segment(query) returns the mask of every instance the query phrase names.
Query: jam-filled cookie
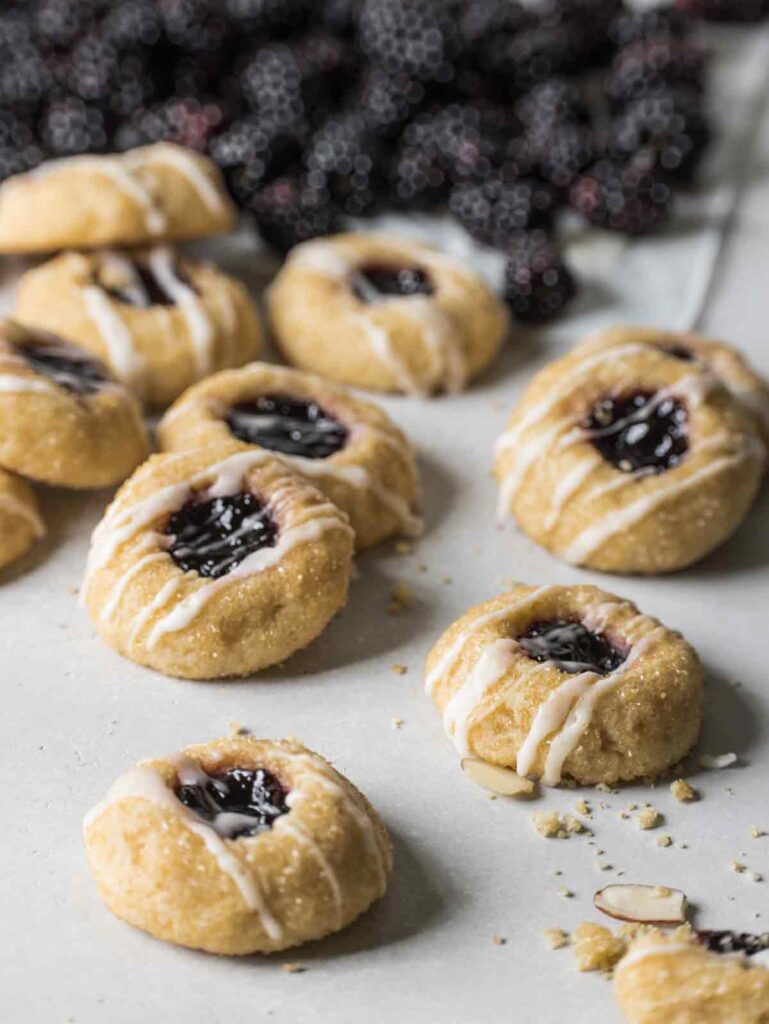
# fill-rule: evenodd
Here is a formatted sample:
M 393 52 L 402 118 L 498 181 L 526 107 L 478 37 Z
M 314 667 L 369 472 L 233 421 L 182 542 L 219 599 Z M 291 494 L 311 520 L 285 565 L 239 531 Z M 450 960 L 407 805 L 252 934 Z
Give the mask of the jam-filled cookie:
M 11 321 L 0 321 L 0 465 L 38 481 L 71 488 L 101 488 L 123 481 L 149 453 L 149 441 L 136 399 L 112 378 L 105 365 L 80 348 L 46 332 L 27 329 Z
M 28 551 L 36 539 L 43 537 L 46 532 L 35 493 L 27 483 L 19 477 L 0 469 L 0 569 L 19 558 Z
M 419 485 L 412 446 L 381 409 L 313 376 L 285 368 L 255 363 L 237 370 L 225 371 L 191 388 L 168 412 L 158 428 L 163 449 L 185 449 L 218 442 L 240 443 L 244 448 L 260 447 L 271 451 L 299 473 L 311 480 L 350 517 L 359 550 L 397 534 L 416 535 L 422 526 L 415 510 Z
M 109 365 L 115 375 L 153 406 L 166 406 L 192 384 L 215 371 L 247 362 L 258 355 L 262 341 L 262 330 L 257 313 L 244 286 L 209 265 L 184 259 L 168 246 L 156 246 L 145 250 L 63 254 L 23 275 L 18 286 L 14 317 L 27 324 L 58 331 L 87 348 Z
M 189 452 L 154 455 L 123 485 L 93 534 L 84 584 L 84 602 L 104 641 L 129 659 L 173 676 L 195 679 L 243 676 L 282 660 L 314 639 L 346 601 L 354 537 L 345 515 L 315 488 L 264 449 L 238 450 L 232 445 L 215 445 Z
M 24 174 L 8 178 L 0 187 L 0 253 L 42 253 L 63 249 L 146 244 L 155 241 L 203 237 L 231 230 L 236 216 L 216 166 L 204 155 L 171 143 L 158 143 L 121 154 L 77 156 L 48 162 Z
M 444 727 L 462 756 L 472 756 L 489 763 L 515 769 L 520 775 L 540 778 L 545 785 L 556 785 L 566 776 L 582 784 L 612 783 L 657 775 L 686 756 L 698 737 L 701 717 L 702 668 L 695 652 L 679 635 L 642 613 L 630 602 L 591 586 L 520 586 L 468 611 L 444 633 L 429 655 L 425 686 L 443 717 Z
M 752 965 L 748 957 L 732 954 L 724 955 L 710 951 L 685 927 L 667 936 L 655 929 L 639 936 L 615 969 L 614 994 L 629 1024 L 769 1024 L 769 970 L 759 965 Z
M 742 354 L 729 345 L 694 334 L 674 332 L 642 327 L 619 327 L 599 331 L 585 339 L 575 351 L 596 351 L 609 347 L 621 347 L 633 343 L 646 344 L 663 352 L 671 359 L 702 364 L 708 371 L 721 381 L 740 403 L 753 412 L 758 421 L 765 440 L 769 441 L 769 386 L 751 367 Z
M 493 360 L 506 334 L 508 322 L 504 306 L 473 271 L 427 246 L 394 235 L 346 234 L 305 242 L 294 249 L 269 291 L 269 309 L 276 339 L 287 360 L 299 367 L 340 382 L 369 389 L 423 395 L 439 391 L 458 392 Z
M 500 485 L 500 514 L 512 513 L 526 534 L 570 563 L 610 572 L 658 573 L 680 569 L 704 556 L 730 536 L 744 518 L 754 498 L 763 472 L 766 454 L 756 417 L 703 362 L 676 358 L 654 346 L 634 340 L 621 345 L 575 351 L 544 368 L 529 385 L 496 448 L 495 473 Z
M 125 921 L 165 941 L 222 954 L 270 953 L 323 937 L 344 928 L 383 895 L 392 865 L 391 845 L 385 827 L 365 797 L 327 761 L 294 742 L 261 740 L 241 735 L 188 748 L 173 756 L 139 763 L 115 782 L 102 802 L 87 815 L 84 828 L 86 853 L 102 898 L 110 910 Z

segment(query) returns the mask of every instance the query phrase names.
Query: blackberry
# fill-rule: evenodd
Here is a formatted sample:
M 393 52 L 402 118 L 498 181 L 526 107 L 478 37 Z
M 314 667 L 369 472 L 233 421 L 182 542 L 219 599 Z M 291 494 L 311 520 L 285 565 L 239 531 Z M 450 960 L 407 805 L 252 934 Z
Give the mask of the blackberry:
M 542 178 L 561 191 L 568 188 L 581 171 L 585 170 L 595 159 L 595 140 L 593 132 L 587 125 L 565 123 L 531 135 L 532 149 L 536 155 L 538 170 Z
M 0 111 L 0 181 L 12 175 L 26 172 L 41 163 L 45 155 L 37 142 L 29 125 L 10 111 Z
M 382 162 L 374 137 L 367 131 L 364 120 L 358 114 L 348 114 L 340 117 L 336 116 L 327 121 L 313 136 L 305 153 L 305 160 L 310 184 L 320 188 L 326 188 L 333 199 L 347 215 L 359 216 L 369 211 L 373 205 L 377 194 L 378 170 Z
M 118 4 L 111 7 L 101 21 L 99 31 L 101 36 L 109 43 L 120 49 L 127 49 L 142 46 L 150 47 L 156 45 L 160 40 L 161 24 L 158 8 L 155 0 L 123 0 Z
M 679 93 L 666 92 L 642 98 L 626 106 L 621 116 L 614 121 L 611 131 L 611 145 L 614 153 L 624 159 L 632 158 L 673 178 L 688 182 L 692 179 L 709 141 L 709 127 L 700 106 L 689 97 Z
M 518 320 L 526 322 L 540 322 L 548 320 L 560 313 L 576 293 L 575 281 L 550 236 L 544 231 L 538 229 L 530 232 L 521 232 L 512 239 L 507 250 L 507 262 L 505 272 L 505 298 L 513 314 Z
M 579 60 L 573 34 L 561 25 L 549 26 L 535 24 L 511 35 L 495 35 L 489 41 L 485 49 L 484 58 L 486 73 L 496 79 L 499 88 L 508 93 L 510 89 L 518 93 L 525 92 L 556 75 L 568 74 L 574 70 Z
M 295 33 L 304 28 L 308 18 L 310 7 L 308 0 L 224 0 L 224 7 L 237 30 L 253 34 L 260 34 L 268 38 L 274 38 L 279 35 Z
M 320 10 L 314 10 L 313 15 L 325 29 L 340 38 L 352 38 L 356 30 L 363 0 L 322 0 L 317 6 Z
M 411 119 L 423 104 L 425 93 L 424 86 L 418 81 L 404 74 L 392 74 L 380 68 L 373 67 L 366 72 L 360 84 L 355 105 L 371 131 L 382 137 L 391 138 L 398 135 L 407 121 Z
M 108 110 L 122 120 L 130 117 L 138 110 L 149 103 L 156 97 L 158 90 L 157 83 L 148 68 L 144 60 L 138 54 L 125 57 L 120 61 L 120 72 L 112 86 L 106 106 Z
M 317 121 L 321 115 L 330 113 L 344 105 L 352 84 L 357 80 L 360 67 L 360 59 L 355 45 L 349 41 L 337 38 L 327 32 L 315 31 L 306 34 L 295 46 L 295 53 L 301 76 L 303 101 L 306 109 Z
M 482 68 L 483 58 L 490 40 L 501 35 L 508 38 L 533 23 L 532 17 L 518 0 L 463 0 L 459 16 L 459 31 L 466 58 Z
M 681 38 L 691 30 L 693 22 L 686 14 L 671 7 L 656 6 L 646 10 L 638 10 L 624 11 L 615 18 L 609 29 L 609 36 L 617 46 L 622 47 L 652 37 L 664 35 Z
M 210 146 L 210 155 L 220 168 L 235 198 L 244 205 L 271 179 L 284 172 L 301 158 L 301 140 L 296 134 L 283 128 L 276 123 L 251 114 L 232 123 L 213 139 Z
M 188 53 L 201 54 L 217 52 L 226 40 L 228 31 L 228 21 L 220 6 L 219 0 L 157 0 L 162 25 L 169 41 L 183 51 Z
M 755 22 L 761 20 L 769 15 L 769 3 L 765 0 L 677 0 L 677 7 L 681 10 L 712 21 L 735 22 Z
M 573 80 L 560 77 L 553 77 L 535 87 L 519 100 L 515 107 L 516 113 L 522 123 L 530 130 L 540 131 L 564 122 L 584 122 L 588 120 L 588 114 L 582 91 L 577 83 Z
M 105 104 L 109 101 L 114 85 L 120 78 L 119 57 L 117 49 L 96 33 L 90 33 L 85 36 L 72 48 L 62 66 L 62 74 L 66 88 L 85 101 L 91 101 Z
M 454 76 L 453 61 L 457 47 L 456 27 L 451 15 L 451 5 L 439 0 L 365 0 L 359 22 L 359 40 L 363 53 L 373 62 L 393 74 L 404 73 L 424 81 L 449 82 Z
M 570 34 L 574 51 L 575 63 L 581 66 L 603 62 L 611 53 L 612 47 L 609 37 L 609 32 L 612 22 L 623 10 L 623 0 L 546 0 L 540 15 L 544 24 L 562 27 Z
M 240 81 L 245 101 L 251 109 L 270 114 L 287 124 L 300 120 L 305 112 L 302 90 L 302 73 L 296 54 L 286 45 L 277 44 L 259 48 L 247 62 L 240 75 Z
M 72 96 L 52 101 L 40 117 L 40 135 L 49 154 L 54 157 L 63 157 L 92 152 L 105 151 L 107 144 L 107 131 L 103 115 L 99 108 L 85 103 L 78 97 Z
M 315 237 L 332 233 L 339 228 L 339 215 L 325 191 L 314 188 L 302 176 L 288 176 L 274 180 L 254 196 L 248 205 L 254 215 L 261 234 L 265 241 L 281 253 L 285 253 L 295 245 Z
M 53 91 L 54 85 L 53 77 L 40 51 L 30 43 L 23 43 L 7 51 L 0 62 L 0 107 L 12 108 L 33 107 L 40 103 Z
M 575 181 L 571 189 L 570 200 L 572 207 L 595 226 L 632 235 L 648 233 L 668 216 L 672 197 L 669 185 L 659 176 L 647 170 L 630 165 L 619 165 L 604 159 Z
M 536 227 L 548 227 L 552 221 L 555 204 L 555 195 L 548 186 L 534 180 L 521 180 L 509 183 L 495 177 L 481 183 L 469 183 L 456 186 L 452 191 L 449 202 L 449 209 L 465 227 L 471 235 L 483 243 L 504 249 L 520 230 Z
M 705 51 L 693 40 L 679 40 L 666 35 L 658 35 L 640 40 L 621 49 L 613 61 L 605 86 L 607 95 L 613 102 L 624 103 L 646 95 L 663 92 L 672 87 L 680 87 L 701 91 L 704 85 L 705 61 Z
M 139 108 L 131 118 L 120 126 L 114 138 L 119 150 L 161 141 L 168 141 L 203 152 L 207 151 L 211 140 L 223 122 L 223 110 L 216 100 L 207 101 L 189 97 L 173 97 L 145 108 Z
M 21 8 L 13 8 L 9 10 L 0 11 L 0 48 L 12 50 L 18 46 L 31 42 L 32 30 L 31 19 Z

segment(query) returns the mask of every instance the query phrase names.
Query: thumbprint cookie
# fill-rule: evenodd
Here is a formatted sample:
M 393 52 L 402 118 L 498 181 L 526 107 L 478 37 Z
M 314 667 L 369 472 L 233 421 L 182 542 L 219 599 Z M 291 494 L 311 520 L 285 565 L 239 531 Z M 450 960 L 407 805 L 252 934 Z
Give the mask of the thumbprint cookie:
M 385 827 L 365 797 L 324 759 L 295 742 L 262 740 L 241 735 L 187 748 L 169 757 L 139 763 L 116 781 L 102 801 L 84 819 L 85 852 L 104 903 L 117 917 L 165 941 L 214 953 L 236 955 L 274 952 L 327 936 L 347 926 L 383 895 L 392 865 L 391 845 Z
M 24 555 L 36 540 L 44 536 L 46 531 L 42 520 L 36 495 L 29 485 L 19 477 L 0 469 L 0 569 Z
M 599 331 L 585 339 L 575 351 L 596 351 L 609 347 L 620 347 L 634 343 L 645 344 L 665 353 L 670 359 L 700 364 L 721 381 L 740 403 L 753 412 L 758 421 L 765 440 L 769 440 L 769 386 L 750 366 L 744 356 L 730 345 L 694 334 L 658 330 L 653 328 L 633 327 L 620 327 Z
M 468 611 L 444 633 L 427 658 L 426 688 L 441 713 L 445 729 L 462 756 L 509 768 L 554 787 L 566 776 L 582 784 L 612 783 L 660 774 L 686 756 L 698 737 L 701 717 L 702 668 L 695 652 L 679 635 L 643 614 L 630 602 L 591 586 L 520 586 Z
M 254 363 L 240 369 L 222 372 L 191 388 L 173 405 L 159 425 L 160 445 L 167 450 L 195 448 L 209 443 L 236 442 L 246 449 L 261 448 L 269 450 L 298 473 L 308 478 L 350 517 L 359 551 L 396 534 L 417 535 L 422 525 L 416 512 L 418 480 L 413 448 L 383 411 L 318 378 L 292 369 Z
M 149 442 L 137 401 L 129 391 L 113 379 L 105 365 L 79 347 L 41 330 L 30 330 L 12 321 L 0 321 L 0 466 L 48 484 L 72 488 L 102 488 L 123 481 L 149 453 Z
M 215 445 L 193 451 L 152 456 L 122 487 L 94 532 L 84 582 L 84 602 L 103 640 L 124 656 L 169 675 L 197 679 L 243 676 L 283 660 L 312 641 L 346 602 L 353 549 L 353 534 L 345 515 L 327 498 L 268 451 Z
M 494 359 L 507 332 L 508 320 L 504 305 L 472 270 L 428 246 L 396 236 L 360 233 L 339 235 L 306 242 L 294 248 L 269 291 L 269 309 L 276 340 L 289 363 L 344 384 L 380 391 L 425 395 L 439 391 L 459 392 Z
M 63 254 L 24 274 L 18 284 L 15 318 L 32 326 L 58 330 L 102 359 L 119 379 L 152 406 L 166 406 L 192 384 L 215 371 L 244 364 L 258 355 L 263 341 L 259 317 L 244 286 L 207 264 L 187 260 L 167 246 L 156 246 L 145 250 Z
M 236 216 L 216 166 L 202 154 L 171 143 L 158 143 L 119 154 L 78 156 L 50 161 L 26 173 L 10 177 L 0 187 L 0 253 L 43 253 L 63 249 L 146 244 L 152 242 L 204 237 L 231 230 Z
M 527 535 L 568 562 L 603 571 L 653 574 L 681 569 L 709 553 L 736 531 L 754 500 L 764 469 L 766 450 L 755 415 L 703 361 L 677 358 L 646 342 L 631 340 L 622 345 L 578 349 L 544 368 L 529 385 L 496 447 L 495 474 L 500 486 L 500 514 L 512 513 Z
M 744 954 L 732 952 L 725 954 L 709 950 L 687 926 L 668 935 L 654 929 L 639 934 L 615 969 L 613 985 L 615 996 L 629 1024 L 769 1024 L 769 969 L 753 964 Z

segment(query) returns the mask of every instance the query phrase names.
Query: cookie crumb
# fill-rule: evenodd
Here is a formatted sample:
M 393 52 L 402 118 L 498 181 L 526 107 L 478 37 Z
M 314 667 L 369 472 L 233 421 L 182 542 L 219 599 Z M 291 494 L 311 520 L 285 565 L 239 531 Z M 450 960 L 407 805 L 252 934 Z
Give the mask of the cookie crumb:
M 591 812 L 590 806 L 584 798 L 578 799 L 575 805 L 575 809 L 577 813 L 590 818 Z
M 506 944 L 507 940 L 506 938 L 496 933 L 492 937 L 492 942 L 494 945 L 501 946 Z
M 417 562 L 415 567 L 418 572 L 422 574 L 426 573 L 428 570 L 428 566 L 423 562 Z
M 643 808 L 636 816 L 635 820 L 639 829 L 644 830 L 649 830 L 658 827 L 662 820 L 660 813 L 654 808 L 650 806 Z
M 565 828 L 568 833 L 576 834 L 585 833 L 587 830 L 585 825 L 577 818 L 574 815 L 566 814 L 563 819 L 563 823 Z
M 574 897 L 574 893 L 567 886 L 562 885 L 557 888 L 558 893 L 561 897 L 569 899 Z
M 656 841 L 656 845 L 662 847 L 668 847 L 672 845 L 673 841 L 670 835 L 664 834 L 657 837 Z
M 746 869 L 745 865 L 741 862 L 734 860 L 731 861 L 729 866 L 732 871 L 739 874 L 745 873 Z
M 443 576 L 440 582 L 444 585 L 449 585 L 453 583 L 453 578 L 450 576 Z
M 544 935 L 549 948 L 555 950 L 563 948 L 569 945 L 570 941 L 569 933 L 563 929 L 559 928 L 549 928 L 544 931 Z
M 282 964 L 281 967 L 282 971 L 289 974 L 304 973 L 307 969 L 303 964 L 292 962 Z
M 561 833 L 566 835 L 560 815 L 555 811 L 539 811 L 532 814 L 532 821 L 537 832 L 542 836 L 546 838 L 561 838 Z
M 749 835 L 753 838 L 759 838 L 763 837 L 767 835 L 766 831 L 763 830 L 757 826 L 751 826 Z
M 690 802 L 699 799 L 699 793 L 687 782 L 683 779 L 679 778 L 672 783 L 670 787 L 671 792 L 675 799 L 680 802 Z
M 391 614 L 398 614 L 412 605 L 414 598 L 413 588 L 406 581 L 399 581 L 392 587 L 387 611 Z
M 749 876 L 752 882 L 758 883 L 763 881 L 763 875 L 758 872 L 751 871 Z
M 405 719 L 400 717 L 396 717 L 391 720 L 394 726 L 399 729 L 404 725 Z
M 614 791 L 608 784 L 604 783 L 598 783 L 595 787 L 596 791 L 603 793 L 610 794 L 614 792 Z
M 408 670 L 407 665 L 396 663 L 391 666 L 391 671 L 397 675 L 401 676 L 406 674 Z
M 627 943 L 624 939 L 614 936 L 609 928 L 589 922 L 583 922 L 574 931 L 571 941 L 579 971 L 597 971 L 610 972 L 626 951 Z
M 395 543 L 395 552 L 400 555 L 408 555 L 412 553 L 414 549 L 412 544 L 405 540 L 400 540 Z

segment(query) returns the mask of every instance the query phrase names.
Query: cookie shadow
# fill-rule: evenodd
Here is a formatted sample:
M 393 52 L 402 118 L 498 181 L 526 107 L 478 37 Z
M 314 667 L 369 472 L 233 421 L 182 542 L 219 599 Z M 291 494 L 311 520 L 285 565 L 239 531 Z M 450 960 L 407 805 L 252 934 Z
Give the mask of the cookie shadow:
M 433 455 L 418 454 L 418 466 L 421 483 L 422 512 L 424 525 L 422 537 L 428 536 L 442 525 L 451 513 L 459 488 L 457 481 Z M 372 555 L 377 555 L 375 550 Z
M 762 739 L 759 723 L 759 703 L 749 689 L 734 685 L 730 678 L 707 662 L 705 667 L 705 713 L 701 735 L 692 758 L 693 777 L 706 771 L 699 766 L 699 755 L 706 753 L 715 754 L 734 752 L 739 756 L 742 766 L 748 763 L 751 751 L 759 745 Z

